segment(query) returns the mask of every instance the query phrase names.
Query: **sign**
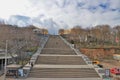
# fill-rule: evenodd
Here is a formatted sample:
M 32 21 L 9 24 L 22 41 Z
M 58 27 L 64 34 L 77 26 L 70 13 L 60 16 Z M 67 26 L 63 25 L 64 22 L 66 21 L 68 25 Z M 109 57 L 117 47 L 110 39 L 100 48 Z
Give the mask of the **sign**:
M 103 76 L 103 80 L 112 80 L 112 78 L 110 76 L 110 69 L 105 69 L 105 74 Z
M 110 69 L 105 69 L 105 77 L 110 77 Z
M 23 69 L 19 69 L 18 71 L 21 77 L 23 77 L 24 76 Z
M 28 55 L 31 56 L 32 56 L 32 52 L 28 52 Z

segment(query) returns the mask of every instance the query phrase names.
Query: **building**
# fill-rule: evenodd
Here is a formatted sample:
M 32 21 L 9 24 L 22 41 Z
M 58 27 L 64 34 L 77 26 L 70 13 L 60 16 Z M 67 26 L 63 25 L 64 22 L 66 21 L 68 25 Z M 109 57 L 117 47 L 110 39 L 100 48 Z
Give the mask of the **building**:
M 5 50 L 1 49 L 0 50 L 0 76 L 2 74 L 4 70 L 5 60 L 5 54 L 6 54 Z M 12 63 L 12 58 L 9 53 L 8 55 L 7 53 L 6 59 L 7 57 L 7 65 Z M 13 57 L 17 57 L 16 53 L 15 55 L 14 53 Z
M 67 29 L 69 30 L 64 30 L 64 34 L 70 34 L 71 33 L 71 29 Z

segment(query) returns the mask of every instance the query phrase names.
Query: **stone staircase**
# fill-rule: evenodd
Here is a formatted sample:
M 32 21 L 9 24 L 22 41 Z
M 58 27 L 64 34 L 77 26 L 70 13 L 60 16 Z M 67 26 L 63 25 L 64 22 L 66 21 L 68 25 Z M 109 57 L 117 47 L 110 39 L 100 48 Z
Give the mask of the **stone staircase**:
M 44 49 L 43 49 L 41 54 L 45 54 L 58 55 L 76 55 L 76 54 L 73 50 L 69 49 L 63 49 L 65 48 L 61 49 L 57 48 L 50 49 L 52 48 L 46 48 Z
M 57 55 L 52 56 L 46 55 L 41 55 L 43 56 L 39 56 L 37 60 L 36 64 L 48 64 L 61 65 L 86 65 L 85 61 L 83 60 L 81 56 L 63 56 L 65 55 L 61 56 Z
M 38 69 L 36 68 L 32 70 L 30 76 L 29 74 L 30 77 L 41 78 L 88 78 L 95 77 L 99 77 L 96 73 L 94 69 L 90 68 L 40 68 Z
M 65 43 L 59 36 L 50 36 L 44 48 L 37 59 L 37 61 L 36 61 L 34 66 L 30 72 L 29 76 L 27 77 L 30 78 L 35 78 L 33 79 L 38 78 L 35 80 L 40 80 L 47 78 L 48 78 L 47 80 L 55 78 L 55 79 L 53 80 L 57 80 L 56 78 L 84 78 L 86 80 L 101 80 L 97 78 L 101 78 L 100 77 L 95 70 L 95 69 L 87 64 L 86 63 L 82 57 L 81 55 L 78 55 L 66 44 Z M 96 78 L 94 79 L 89 79 L 91 78 Z

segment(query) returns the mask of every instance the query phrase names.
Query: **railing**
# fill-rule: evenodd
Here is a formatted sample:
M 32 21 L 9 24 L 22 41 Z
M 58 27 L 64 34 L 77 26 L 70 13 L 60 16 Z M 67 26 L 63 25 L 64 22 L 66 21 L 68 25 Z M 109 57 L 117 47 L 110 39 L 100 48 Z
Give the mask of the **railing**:
M 26 71 L 26 73 L 25 76 L 24 76 L 26 79 L 29 74 L 33 66 L 34 66 L 34 65 L 43 48 L 44 48 L 45 45 L 46 45 L 46 42 L 48 41 L 49 36 L 48 37 L 44 37 L 42 38 L 42 43 L 41 46 L 38 49 L 35 54 L 31 57 L 30 62 L 28 63 L 23 68 L 24 71 Z M 31 64 L 32 63 L 32 65 Z M 33 66 L 32 65 L 33 65 Z

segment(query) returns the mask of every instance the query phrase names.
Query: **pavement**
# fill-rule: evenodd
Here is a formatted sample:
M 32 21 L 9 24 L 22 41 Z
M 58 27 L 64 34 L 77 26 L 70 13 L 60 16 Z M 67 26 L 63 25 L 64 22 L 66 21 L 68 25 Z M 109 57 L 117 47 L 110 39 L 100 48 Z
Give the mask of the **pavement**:
M 93 66 L 85 65 L 49 65 L 41 64 L 39 65 L 35 65 L 34 68 L 93 68 Z
M 99 78 L 28 78 L 25 80 L 102 80 Z

